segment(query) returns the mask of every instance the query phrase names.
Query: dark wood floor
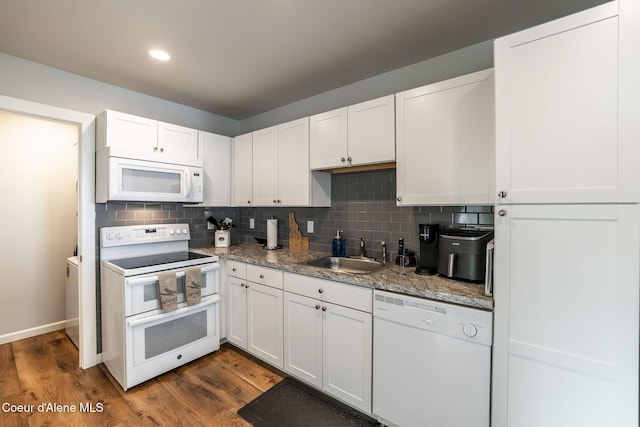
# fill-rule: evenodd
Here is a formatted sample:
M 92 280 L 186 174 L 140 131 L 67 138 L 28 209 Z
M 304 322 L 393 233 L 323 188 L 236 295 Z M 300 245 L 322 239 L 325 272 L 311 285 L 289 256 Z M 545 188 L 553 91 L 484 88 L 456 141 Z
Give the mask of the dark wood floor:
M 0 426 L 231 426 L 249 426 L 246 422 L 236 414 L 237 410 L 282 379 L 283 374 L 226 344 L 218 351 L 135 387 L 126 392 L 112 379 L 103 364 L 84 370 L 78 367 L 78 352 L 62 330 L 0 346 Z M 62 412 L 54 412 L 56 405 L 67 405 Z M 9 405 L 26 405 L 24 409 Z M 75 405 L 75 412 L 70 411 L 71 405 Z M 42 403 L 46 407 L 38 408 Z

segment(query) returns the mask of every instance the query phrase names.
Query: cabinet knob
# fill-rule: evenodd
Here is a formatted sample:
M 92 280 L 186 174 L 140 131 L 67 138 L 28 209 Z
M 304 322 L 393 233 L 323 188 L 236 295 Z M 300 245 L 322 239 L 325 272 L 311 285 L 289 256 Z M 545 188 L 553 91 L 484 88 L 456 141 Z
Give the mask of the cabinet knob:
M 245 287 L 245 284 L 243 283 L 241 283 L 241 287 Z
M 341 160 L 342 164 L 343 163 L 346 161 L 345 157 L 342 157 Z
M 400 196 L 398 196 L 397 199 L 398 202 L 401 202 L 402 201 L 402 197 Z
M 162 154 L 164 150 L 165 149 L 161 147 L 159 150 Z
M 260 274 L 259 277 L 260 279 L 264 279 L 264 275 L 262 274 Z
M 233 272 L 236 272 L 237 270 L 234 266 L 232 269 Z
M 273 203 L 276 204 L 277 204 L 277 200 L 275 199 L 273 199 Z
M 246 202 L 249 204 L 251 204 L 251 201 L 249 200 Z
M 498 193 L 498 197 L 501 198 L 505 198 L 507 197 L 507 193 L 505 191 L 501 191 Z
M 506 210 L 499 210 L 498 213 L 499 216 L 506 216 L 506 212 L 507 214 Z
M 154 152 L 157 152 L 158 151 L 158 147 L 156 146 L 154 146 L 153 149 Z
M 323 306 L 322 309 L 323 312 L 327 311 L 327 307 L 325 306 Z
M 319 310 L 321 308 L 319 304 L 318 303 L 315 307 L 316 310 Z
M 349 156 L 347 159 L 350 164 L 352 161 L 352 157 Z
M 318 290 L 319 293 L 323 293 L 325 291 L 321 288 L 319 289 Z
M 281 200 L 279 198 L 277 201 L 278 204 L 281 204 Z

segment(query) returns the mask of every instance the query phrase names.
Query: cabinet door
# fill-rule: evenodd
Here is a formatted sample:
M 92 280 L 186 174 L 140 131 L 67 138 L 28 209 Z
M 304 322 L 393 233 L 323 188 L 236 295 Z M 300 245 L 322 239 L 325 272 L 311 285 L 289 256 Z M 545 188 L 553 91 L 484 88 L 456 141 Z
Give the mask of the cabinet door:
M 395 104 L 393 95 L 384 97 L 350 106 L 348 108 L 348 164 L 357 165 L 391 162 L 395 160 Z
M 504 192 L 503 203 L 618 202 L 619 180 L 622 163 L 630 161 L 618 147 L 618 27 L 617 4 L 613 3 L 496 40 L 495 47 L 496 89 L 497 193 Z
M 199 205 L 206 206 L 229 206 L 231 203 L 231 138 L 206 132 L 199 131 L 198 135 L 200 155 L 198 156 L 203 160 L 204 178 L 203 182 L 204 190 L 203 202 Z
M 246 285 L 248 289 L 248 346 L 247 350 L 254 355 L 283 370 L 283 290 L 250 282 Z
M 252 176 L 253 178 L 252 134 L 248 133 L 234 138 L 232 142 L 232 160 L 231 171 L 232 177 L 231 184 L 232 188 L 231 199 L 233 206 L 252 206 Z
M 246 281 L 235 277 L 227 276 L 227 292 L 228 296 L 227 315 L 227 339 L 234 344 L 243 349 L 247 350 L 247 298 Z
M 366 313 L 333 304 L 323 303 L 323 389 L 333 395 L 366 412 L 371 412 L 372 368 L 372 314 Z
M 198 131 L 194 129 L 167 123 L 158 122 L 158 153 L 161 154 L 157 157 L 157 161 L 203 167 L 203 163 L 202 159 L 199 155 L 198 144 Z
M 282 206 L 309 206 L 310 198 L 309 140 L 309 117 L 283 124 L 278 126 L 278 198 Z
M 278 126 L 274 126 L 253 133 L 253 202 L 254 206 L 271 206 L 278 205 Z
M 110 147 L 110 155 L 120 157 L 153 161 L 157 160 L 158 148 L 157 144 L 158 130 L 158 121 L 110 110 L 106 110 L 98 117 L 98 148 Z
M 492 425 L 497 427 L 510 426 L 563 426 L 572 425 L 617 426 L 638 424 L 638 353 L 639 339 L 638 280 L 639 234 L 637 205 L 527 205 L 499 206 L 495 229 L 495 309 L 492 386 Z
M 321 304 L 319 300 L 314 299 L 291 293 L 285 291 L 284 314 L 284 370 L 293 375 L 318 387 L 322 387 L 322 317 Z
M 348 131 L 347 124 L 348 110 L 346 107 L 315 115 L 310 117 L 310 167 L 314 170 L 347 166 L 347 145 Z
M 494 163 L 495 149 L 493 101 L 493 70 L 483 71 L 414 89 L 396 95 L 397 113 L 397 205 L 446 205 L 487 204 L 493 201 L 495 167 Z

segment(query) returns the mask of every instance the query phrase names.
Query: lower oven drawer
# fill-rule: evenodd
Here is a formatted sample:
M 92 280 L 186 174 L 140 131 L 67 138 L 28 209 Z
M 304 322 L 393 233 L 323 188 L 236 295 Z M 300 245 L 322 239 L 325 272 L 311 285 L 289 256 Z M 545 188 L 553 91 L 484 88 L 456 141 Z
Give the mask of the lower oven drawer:
M 219 295 L 215 294 L 204 298 L 200 304 L 192 306 L 181 305 L 177 310 L 168 313 L 146 314 L 130 317 L 125 320 L 126 338 L 125 349 L 126 353 L 125 384 L 120 383 L 126 389 L 191 361 L 218 349 L 220 344 L 219 329 Z
M 158 277 L 157 273 L 152 273 L 143 275 L 127 277 L 125 281 L 124 297 L 125 301 L 125 316 L 130 316 L 162 308 L 161 307 L 158 291 Z M 197 266 L 201 268 L 201 295 L 205 296 L 214 294 L 218 292 L 220 269 L 220 264 L 216 262 Z M 177 295 L 178 303 L 182 303 L 186 300 L 185 295 L 185 269 L 177 269 L 175 270 L 168 270 L 176 272 Z

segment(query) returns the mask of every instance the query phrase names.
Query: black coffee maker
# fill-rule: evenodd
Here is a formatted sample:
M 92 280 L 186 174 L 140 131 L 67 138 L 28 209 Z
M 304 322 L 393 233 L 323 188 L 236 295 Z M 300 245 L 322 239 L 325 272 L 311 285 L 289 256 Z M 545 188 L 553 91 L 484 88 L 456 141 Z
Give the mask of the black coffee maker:
M 437 273 L 437 262 L 438 244 L 439 224 L 419 224 L 419 233 L 420 251 L 419 264 L 415 272 L 420 275 L 432 275 Z

